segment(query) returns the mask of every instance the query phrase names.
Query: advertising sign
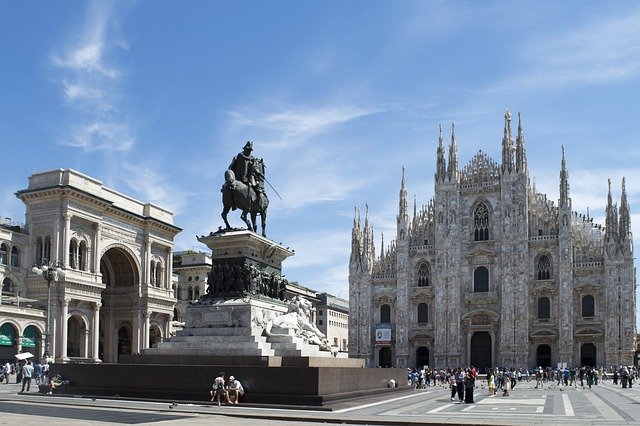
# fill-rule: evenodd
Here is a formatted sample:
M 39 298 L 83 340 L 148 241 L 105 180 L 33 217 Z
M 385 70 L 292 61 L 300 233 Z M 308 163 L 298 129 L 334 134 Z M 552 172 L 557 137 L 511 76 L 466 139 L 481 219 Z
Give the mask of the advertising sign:
M 392 332 L 390 324 L 380 324 L 376 326 L 375 341 L 376 345 L 390 345 L 392 338 Z

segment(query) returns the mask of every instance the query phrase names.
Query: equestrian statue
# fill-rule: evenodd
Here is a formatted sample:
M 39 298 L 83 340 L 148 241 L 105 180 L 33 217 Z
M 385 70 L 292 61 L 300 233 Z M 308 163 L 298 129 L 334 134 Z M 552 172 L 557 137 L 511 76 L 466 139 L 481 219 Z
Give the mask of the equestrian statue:
M 228 169 L 225 173 L 225 182 L 222 187 L 223 210 L 222 215 L 227 230 L 233 230 L 228 221 L 227 217 L 228 211 L 239 209 L 241 213 L 241 218 L 250 230 L 257 232 L 257 215 L 260 214 L 261 220 L 262 236 L 266 237 L 266 218 L 269 201 L 264 188 L 265 176 L 265 166 L 262 158 L 255 158 L 250 154 L 253 150 L 253 143 L 249 141 L 243 146 L 243 151 L 234 157 Z M 247 218 L 247 214 L 251 215 L 251 224 Z

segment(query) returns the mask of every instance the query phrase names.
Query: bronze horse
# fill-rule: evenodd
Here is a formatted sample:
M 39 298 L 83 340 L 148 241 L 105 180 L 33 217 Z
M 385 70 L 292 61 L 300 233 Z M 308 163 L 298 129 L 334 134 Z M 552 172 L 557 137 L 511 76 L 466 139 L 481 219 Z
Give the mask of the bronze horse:
M 232 229 L 228 221 L 227 215 L 230 210 L 241 210 L 241 218 L 250 230 L 257 232 L 257 214 L 259 213 L 261 217 L 262 236 L 266 237 L 266 213 L 269 201 L 264 190 L 264 173 L 265 167 L 262 159 L 255 159 L 250 163 L 249 170 L 249 182 L 255 182 L 255 185 L 248 185 L 239 180 L 235 180 L 235 173 L 231 170 L 225 171 L 225 183 L 222 188 L 223 211 L 221 215 L 225 223 L 227 231 Z M 248 212 L 251 216 L 251 224 L 247 217 Z

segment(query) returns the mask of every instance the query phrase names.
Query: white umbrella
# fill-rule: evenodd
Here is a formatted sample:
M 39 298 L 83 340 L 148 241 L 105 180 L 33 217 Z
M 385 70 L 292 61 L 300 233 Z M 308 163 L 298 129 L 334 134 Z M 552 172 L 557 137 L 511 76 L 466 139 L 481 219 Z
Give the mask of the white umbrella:
M 23 352 L 25 353 L 16 354 L 15 357 L 19 360 L 23 360 L 34 357 L 34 355 L 29 352 Z

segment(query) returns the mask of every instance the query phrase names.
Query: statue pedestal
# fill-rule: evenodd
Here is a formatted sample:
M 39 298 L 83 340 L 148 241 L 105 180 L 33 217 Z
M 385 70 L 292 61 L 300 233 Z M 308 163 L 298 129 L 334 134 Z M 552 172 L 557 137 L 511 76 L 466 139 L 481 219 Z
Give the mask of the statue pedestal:
M 279 277 L 281 274 L 282 264 L 285 259 L 294 255 L 293 251 L 278 244 L 249 230 L 236 230 L 232 231 L 219 231 L 206 236 L 197 237 L 198 241 L 206 245 L 212 252 L 212 259 L 214 264 L 235 263 L 242 261 L 249 261 L 269 273 L 277 271 Z

